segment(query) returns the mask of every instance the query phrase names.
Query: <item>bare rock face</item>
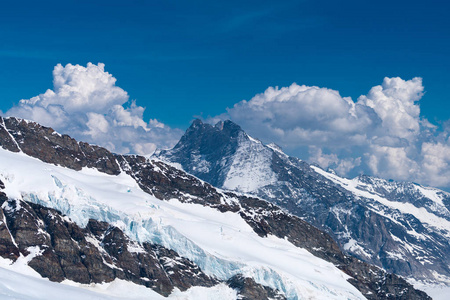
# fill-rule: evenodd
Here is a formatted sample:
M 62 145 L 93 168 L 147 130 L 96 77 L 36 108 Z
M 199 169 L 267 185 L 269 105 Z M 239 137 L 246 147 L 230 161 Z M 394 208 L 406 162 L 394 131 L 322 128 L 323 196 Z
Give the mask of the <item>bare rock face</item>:
M 3 253 L 3 257 L 8 259 L 15 260 L 19 257 L 20 253 L 18 248 L 10 233 L 4 212 L 0 209 L 0 253 Z M 7 199 L 6 195 L 0 192 L 0 205 L 2 205 Z
M 241 275 L 235 275 L 227 281 L 227 282 L 230 287 L 239 291 L 240 299 L 244 300 L 263 299 L 285 300 L 287 298 L 281 294 L 277 291 L 270 288 L 259 285 L 251 278 L 245 277 Z

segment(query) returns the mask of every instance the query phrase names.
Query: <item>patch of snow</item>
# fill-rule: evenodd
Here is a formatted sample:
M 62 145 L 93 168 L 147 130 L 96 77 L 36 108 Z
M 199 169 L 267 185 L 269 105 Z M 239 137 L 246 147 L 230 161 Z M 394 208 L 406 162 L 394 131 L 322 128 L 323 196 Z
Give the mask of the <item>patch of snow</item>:
M 223 188 L 238 191 L 245 193 L 253 192 L 262 187 L 277 182 L 277 175 L 272 171 L 271 164 L 272 154 L 262 143 L 248 136 L 247 140 L 242 132 L 238 138 L 239 145 L 236 152 L 232 158 L 231 164 L 225 180 L 223 184 Z
M 12 270 L 0 267 L 0 298 L 3 299 L 26 300 L 58 300 L 62 299 L 69 300 L 77 300 L 81 299 L 86 300 L 117 300 L 121 299 L 133 300 L 142 299 L 143 296 L 147 297 L 146 299 L 163 299 L 165 298 L 149 289 L 141 292 L 141 296 L 133 297 L 132 296 L 125 298 L 121 297 L 117 297 L 112 294 L 104 293 L 100 293 L 76 287 L 48 281 L 47 279 L 33 277 L 16 272 Z M 137 286 L 131 283 L 124 283 L 122 287 L 132 294 Z
M 204 159 L 202 155 L 194 154 L 192 154 L 191 158 L 193 162 L 194 167 L 193 168 L 194 171 L 202 173 L 207 173 L 210 171 L 211 163 Z
M 359 245 L 357 241 L 352 238 L 347 242 L 347 243 L 343 245 L 344 250 L 353 252 L 354 253 L 362 255 L 367 257 L 370 258 L 373 256 L 365 250 L 361 245 Z
M 238 299 L 237 292 L 224 284 L 220 284 L 210 288 L 202 287 L 192 287 L 186 291 L 182 292 L 176 289 L 172 293 L 169 297 L 169 299 L 184 300 L 194 299 L 215 300 L 233 300 Z
M 184 171 L 184 170 L 181 164 L 180 163 L 172 162 L 164 162 L 171 166 L 179 170 Z
M 286 158 L 290 157 L 288 155 L 284 153 L 280 146 L 279 146 L 274 143 L 271 143 L 266 145 L 267 147 L 273 150 L 284 157 Z
M 437 189 L 419 186 L 418 185 L 414 185 L 415 188 L 422 194 L 429 199 L 441 206 L 443 206 L 445 207 L 442 201 L 442 197 L 438 196 L 440 195 L 438 194 L 443 192 Z
M 251 142 L 260 144 L 262 143 L 258 140 L 245 133 L 244 134 L 247 138 L 248 136 L 248 138 Z
M 391 252 L 387 251 L 384 253 L 386 253 L 388 257 L 399 260 L 405 260 L 403 256 L 400 252 Z

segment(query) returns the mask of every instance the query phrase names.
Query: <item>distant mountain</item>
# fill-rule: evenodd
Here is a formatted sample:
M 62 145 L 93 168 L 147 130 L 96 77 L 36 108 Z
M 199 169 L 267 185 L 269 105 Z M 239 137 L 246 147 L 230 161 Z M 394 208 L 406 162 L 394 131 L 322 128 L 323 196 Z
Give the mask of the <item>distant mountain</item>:
M 0 276 L 10 269 L 19 274 L 34 274 L 58 282 L 69 280 L 76 283 L 91 284 L 118 281 L 148 287 L 159 296 L 200 298 L 217 299 L 293 299 L 306 298 L 329 299 L 430 299 L 426 294 L 415 289 L 402 278 L 343 254 L 332 238 L 301 219 L 264 200 L 221 190 L 159 160 L 113 154 L 103 148 L 80 142 L 35 123 L 13 118 L 0 118 L 0 257 Z M 16 285 L 4 285 L 0 295 L 25 295 Z M 33 291 L 28 299 L 42 299 L 41 291 Z M 25 282 L 30 282 L 29 277 L 23 277 Z
M 220 122 L 214 126 L 195 120 L 176 146 L 171 150 L 159 152 L 158 157 L 162 160 L 180 165 L 184 170 L 212 184 L 217 187 L 260 197 L 277 205 L 330 234 L 344 251 L 364 261 L 381 267 L 390 272 L 412 279 L 428 282 L 450 283 L 450 194 L 440 190 L 421 186 L 413 183 L 397 182 L 366 176 L 360 176 L 351 180 L 323 170 L 297 158 L 288 156 L 276 144 L 266 145 L 248 135 L 236 124 L 230 121 Z

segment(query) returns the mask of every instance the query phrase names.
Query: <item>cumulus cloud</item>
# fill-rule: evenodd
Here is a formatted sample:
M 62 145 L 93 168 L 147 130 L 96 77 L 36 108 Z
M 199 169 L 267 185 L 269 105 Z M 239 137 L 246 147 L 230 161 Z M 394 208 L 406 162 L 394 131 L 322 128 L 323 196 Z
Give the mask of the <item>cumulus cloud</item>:
M 428 181 L 429 183 L 433 183 L 437 186 L 449 186 L 450 170 L 450 141 L 448 138 L 446 143 L 440 143 L 426 142 L 422 144 L 421 149 L 421 154 L 423 158 L 422 165 L 423 169 L 422 171 L 425 176 L 429 176 Z
M 351 158 L 338 158 L 338 155 L 334 153 L 328 154 L 323 153 L 322 149 L 312 146 L 310 148 L 310 158 L 309 156 L 310 161 L 314 162 L 321 166 L 326 167 L 333 166 L 333 170 L 340 174 L 347 174 L 348 172 L 361 164 L 361 157 Z
M 385 78 L 382 85 L 376 86 L 369 91 L 368 95 L 359 97 L 358 102 L 360 104 L 372 108 L 381 119 L 382 121 L 381 127 L 385 135 L 402 139 L 411 139 L 419 133 L 420 127 L 420 107 L 415 103 L 421 99 L 424 89 L 421 78 L 414 78 L 408 81 L 403 80 L 398 78 Z
M 355 144 L 363 141 L 366 130 L 372 123 L 381 121 L 374 117 L 374 111 L 366 107 L 355 103 L 348 97 L 341 97 L 338 91 L 325 88 L 301 86 L 294 83 L 290 87 L 276 88 L 269 87 L 264 93 L 257 95 L 249 101 L 241 101 L 228 110 L 227 114 L 220 116 L 222 118 L 230 117 L 252 132 L 280 142 L 284 145 L 293 146 L 322 145 L 348 143 L 334 133 L 338 132 L 342 135 L 346 135 L 352 139 Z
M 182 134 L 181 130 L 173 129 L 155 120 L 144 121 L 143 116 L 145 108 L 137 105 L 134 101 L 130 101 L 127 92 L 115 85 L 116 79 L 110 74 L 104 70 L 104 64 L 100 63 L 96 65 L 89 62 L 86 67 L 78 65 L 67 64 L 65 67 L 59 64 L 53 69 L 53 89 L 49 89 L 44 93 L 29 99 L 22 100 L 15 106 L 6 112 L 6 116 L 13 116 L 32 120 L 51 127 L 60 132 L 68 134 L 80 140 L 97 144 L 117 153 L 151 154 L 157 147 L 164 148 L 173 146 Z
M 436 186 L 450 187 L 450 145 L 449 138 L 450 126 L 445 127 L 439 134 L 437 127 L 421 116 L 419 102 L 424 93 L 422 79 L 417 77 L 407 81 L 397 77 L 384 79 L 382 84 L 371 88 L 367 94 L 361 96 L 355 101 L 348 97 L 341 96 L 338 91 L 318 87 L 293 84 L 288 87 L 270 87 L 263 93 L 256 95 L 248 101 L 244 100 L 227 109 L 225 113 L 209 120 L 216 120 L 229 118 L 239 124 L 252 135 L 266 142 L 274 142 L 284 147 L 288 152 L 315 163 L 324 168 L 332 167 L 341 175 L 351 176 L 361 173 L 400 180 L 410 180 Z

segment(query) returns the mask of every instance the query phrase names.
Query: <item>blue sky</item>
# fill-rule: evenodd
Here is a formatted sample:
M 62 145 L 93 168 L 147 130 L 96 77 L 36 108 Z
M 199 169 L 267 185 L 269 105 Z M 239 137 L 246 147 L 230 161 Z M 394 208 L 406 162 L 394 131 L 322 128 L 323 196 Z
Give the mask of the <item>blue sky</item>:
M 10 1 L 3 3 L 0 15 L 0 84 L 1 110 L 5 111 L 20 99 L 33 97 L 51 87 L 51 71 L 57 63 L 81 64 L 102 62 L 106 64 L 106 70 L 118 79 L 118 85 L 128 92 L 131 98 L 147 108 L 145 115 L 175 127 L 186 128 L 194 115 L 215 116 L 240 100 L 249 98 L 271 86 L 287 86 L 293 83 L 322 86 L 338 90 L 344 96 L 351 96 L 354 100 L 382 81 L 385 76 L 407 79 L 418 76 L 423 78 L 426 93 L 421 102 L 422 113 L 430 120 L 447 120 L 450 107 L 447 97 L 450 86 L 450 35 L 449 5 L 442 1 L 318 1 L 34 1 Z
M 30 118 L 80 139 L 99 144 L 118 152 L 150 153 L 156 147 L 167 147 L 173 145 L 195 116 L 211 121 L 230 118 L 260 140 L 279 143 L 288 153 L 336 170 L 343 175 L 352 176 L 363 173 L 401 180 L 411 180 L 450 189 L 450 102 L 448 98 L 450 87 L 450 31 L 449 4 L 443 1 L 147 1 L 9 1 L 0 5 L 0 108 L 4 114 Z M 29 99 L 33 99 L 19 104 L 19 99 Z

